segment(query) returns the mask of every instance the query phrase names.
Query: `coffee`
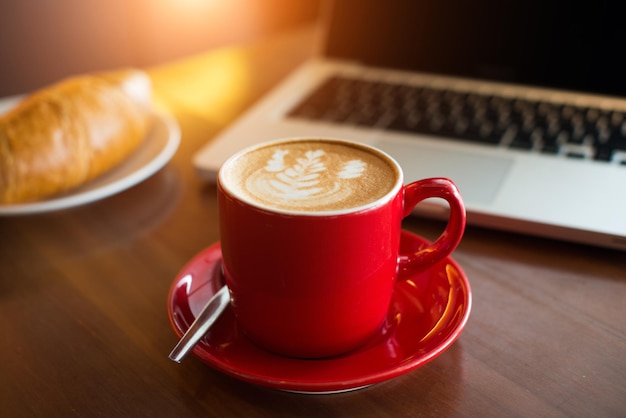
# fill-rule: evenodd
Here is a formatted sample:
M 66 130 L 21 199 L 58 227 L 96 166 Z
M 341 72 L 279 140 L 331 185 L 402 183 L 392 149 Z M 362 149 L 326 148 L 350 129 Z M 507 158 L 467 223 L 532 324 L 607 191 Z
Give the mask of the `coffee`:
M 242 153 L 226 162 L 227 168 L 220 173 L 220 180 L 225 187 L 237 196 L 258 206 L 287 211 L 300 212 L 326 212 L 357 208 L 375 202 L 399 186 L 400 171 L 397 166 L 382 153 L 356 144 L 313 139 L 271 143 Z

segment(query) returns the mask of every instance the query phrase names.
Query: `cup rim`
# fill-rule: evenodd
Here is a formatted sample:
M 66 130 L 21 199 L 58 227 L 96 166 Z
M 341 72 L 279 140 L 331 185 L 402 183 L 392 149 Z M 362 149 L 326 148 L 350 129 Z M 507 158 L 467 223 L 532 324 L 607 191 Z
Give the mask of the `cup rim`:
M 231 197 L 250 206 L 264 211 L 291 216 L 308 216 L 323 217 L 345 215 L 349 215 L 377 208 L 386 204 L 394 198 L 403 186 L 404 182 L 402 169 L 397 161 L 385 152 L 368 144 L 340 138 L 319 136 L 295 136 L 293 137 L 285 137 L 262 142 L 242 149 L 230 156 L 227 160 L 223 162 L 218 171 L 217 180 L 218 187 Z M 393 167 L 397 175 L 396 181 L 393 186 L 386 194 L 371 202 L 361 205 L 344 209 L 315 211 L 309 210 L 291 210 L 263 205 L 233 191 L 223 179 L 224 168 L 231 164 L 243 155 L 254 150 L 267 147 L 286 142 L 303 141 L 312 141 L 310 140 L 324 142 L 337 143 L 365 150 L 373 153 L 385 160 Z

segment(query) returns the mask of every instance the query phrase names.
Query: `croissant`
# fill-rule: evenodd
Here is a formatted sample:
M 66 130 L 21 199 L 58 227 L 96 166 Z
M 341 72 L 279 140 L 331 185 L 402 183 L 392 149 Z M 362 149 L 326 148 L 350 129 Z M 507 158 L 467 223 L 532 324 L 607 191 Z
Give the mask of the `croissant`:
M 80 186 L 115 167 L 128 157 L 143 142 L 151 123 L 150 103 L 151 99 L 151 85 L 149 77 L 141 70 L 129 69 L 110 72 L 84 75 L 69 78 L 35 92 L 26 98 L 6 114 L 0 116 L 0 204 L 12 204 L 30 202 L 45 199 Z

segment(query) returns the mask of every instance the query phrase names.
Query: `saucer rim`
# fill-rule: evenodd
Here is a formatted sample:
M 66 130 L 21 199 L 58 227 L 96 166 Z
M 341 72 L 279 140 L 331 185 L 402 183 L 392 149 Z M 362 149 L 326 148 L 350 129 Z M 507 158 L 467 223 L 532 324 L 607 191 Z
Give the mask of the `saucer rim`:
M 195 347 L 192 352 L 197 358 L 212 368 L 232 377 L 252 384 L 294 393 L 309 394 L 327 394 L 342 393 L 362 389 L 400 376 L 418 368 L 433 360 L 445 351 L 457 340 L 467 324 L 472 307 L 472 292 L 467 276 L 459 265 L 450 255 L 433 267 L 435 268 L 443 262 L 452 265 L 458 273 L 457 281 L 461 289 L 457 294 L 462 300 L 463 311 L 462 316 L 450 329 L 446 338 L 442 339 L 437 345 L 418 357 L 408 362 L 399 364 L 395 367 L 372 372 L 346 380 L 307 381 L 306 379 L 288 379 L 270 376 L 252 371 L 246 371 L 220 360 L 218 353 L 211 352 L 200 344 Z M 180 338 L 184 334 L 185 330 L 176 318 L 174 311 L 174 302 L 175 292 L 184 278 L 197 270 L 196 264 L 203 261 L 210 271 L 211 267 L 221 260 L 221 249 L 219 240 L 202 250 L 189 260 L 176 276 L 170 287 L 168 295 L 168 315 L 169 321 L 176 335 Z M 410 231 L 402 230 L 402 239 L 409 239 L 424 244 L 429 243 L 426 239 Z M 269 356 L 279 356 L 266 351 L 261 348 L 256 348 Z M 296 362 L 308 362 L 312 360 L 300 359 L 289 359 Z M 321 362 L 338 359 L 319 359 L 314 361 Z M 215 279 L 208 279 L 207 283 L 215 282 Z M 360 351 L 356 348 L 355 355 Z M 412 356 L 406 355 L 407 360 Z M 347 353 L 346 358 L 352 356 Z

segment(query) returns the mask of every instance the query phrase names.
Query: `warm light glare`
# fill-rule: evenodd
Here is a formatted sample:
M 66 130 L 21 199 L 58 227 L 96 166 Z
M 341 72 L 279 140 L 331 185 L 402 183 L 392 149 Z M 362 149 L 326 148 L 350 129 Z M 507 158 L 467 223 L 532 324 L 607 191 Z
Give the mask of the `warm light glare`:
M 151 53 L 168 57 L 169 64 L 149 70 L 159 90 L 155 96 L 156 104 L 179 107 L 216 125 L 222 126 L 231 121 L 242 111 L 251 92 L 252 69 L 250 65 L 250 52 L 230 48 L 218 49 L 214 47 L 249 41 L 262 31 L 264 23 L 269 21 L 272 14 L 288 13 L 283 9 L 278 10 L 265 6 L 278 3 L 253 0 L 156 0 L 150 9 L 146 21 L 151 22 L 152 32 L 155 48 Z M 172 61 L 172 56 L 180 61 Z
M 150 3 L 150 7 L 145 9 L 141 24 L 145 29 L 136 28 L 138 37 L 147 37 L 150 41 L 150 50 L 144 53 L 153 55 L 164 63 L 174 58 L 181 58 L 225 44 L 241 42 L 251 38 L 259 30 L 258 26 L 263 20 L 259 10 L 252 6 L 257 2 L 246 0 L 160 0 Z
M 186 111 L 191 112 L 215 124 L 222 125 L 229 121 L 240 112 L 242 99 L 248 90 L 250 74 L 243 52 L 230 49 L 226 49 L 183 61 L 176 65 L 170 65 L 162 72 L 157 69 L 151 72 L 154 79 L 158 79 L 158 83 L 168 103 L 184 107 Z
M 232 12 L 233 9 L 242 5 L 236 0 L 161 0 L 160 9 L 173 16 L 185 16 L 193 18 L 195 16 L 202 16 L 206 18 L 207 16 L 211 15 L 218 18 Z
M 209 7 L 213 5 L 220 0 L 169 0 L 169 2 L 177 7 L 190 9 L 199 8 Z

